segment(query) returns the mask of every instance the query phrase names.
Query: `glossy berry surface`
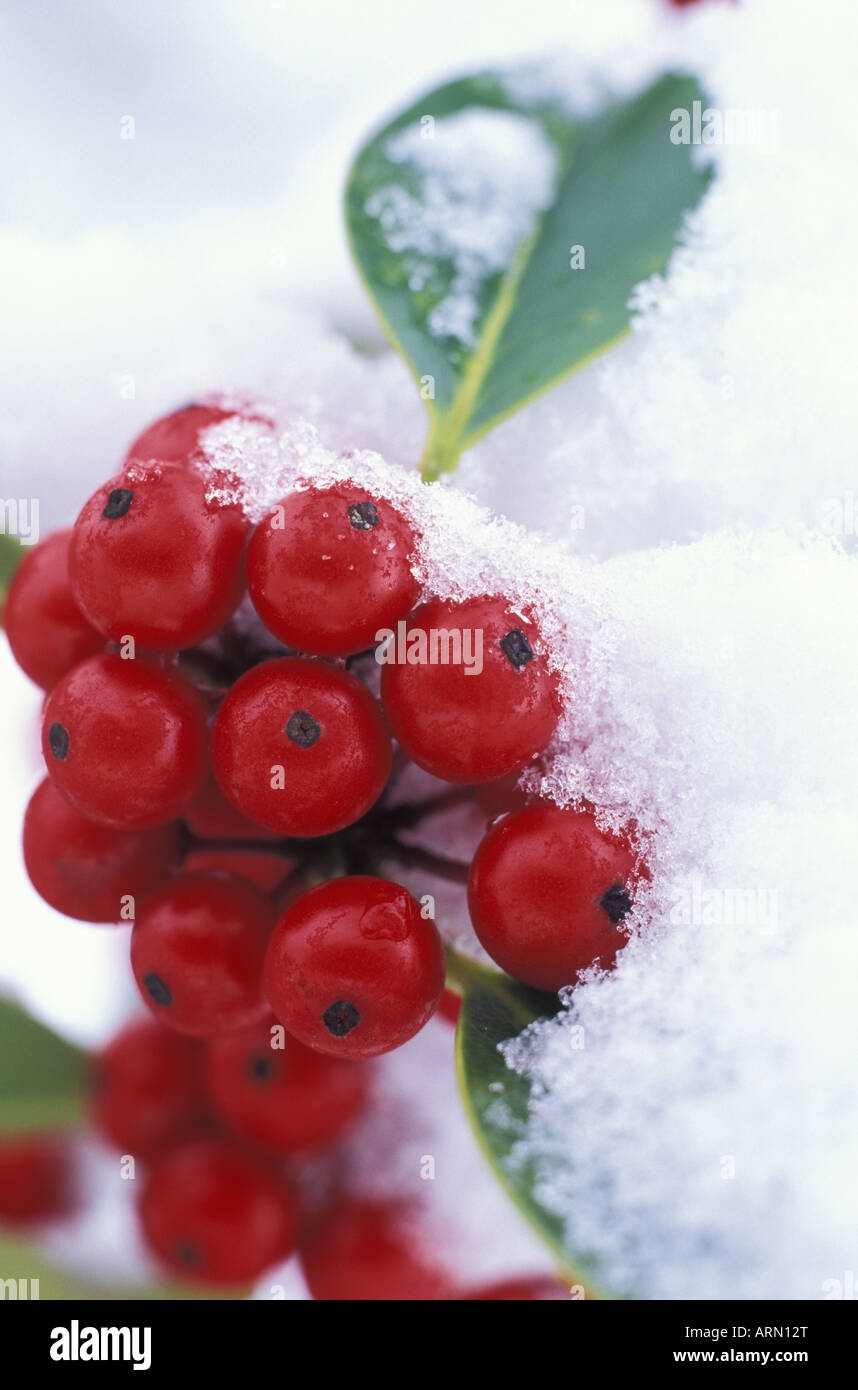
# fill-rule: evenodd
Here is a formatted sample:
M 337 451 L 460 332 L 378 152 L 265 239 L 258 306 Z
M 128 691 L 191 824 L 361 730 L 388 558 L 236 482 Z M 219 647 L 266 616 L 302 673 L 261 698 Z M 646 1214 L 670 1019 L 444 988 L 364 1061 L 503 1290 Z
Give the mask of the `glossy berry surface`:
M 422 916 L 420 905 L 404 888 L 388 880 L 366 876 L 337 877 L 307 892 L 286 911 L 272 934 L 265 961 L 265 989 L 274 1014 L 291 1034 L 307 1045 L 339 1057 L 368 1058 L 400 1046 L 421 1029 L 435 1011 L 444 987 L 445 961 L 442 943 L 434 922 Z
M 124 897 L 138 897 L 158 885 L 180 864 L 180 836 L 175 822 L 148 830 L 120 830 L 87 820 L 63 797 L 48 777 L 35 791 L 26 810 L 23 828 L 23 851 L 26 870 L 35 889 L 49 905 L 67 916 L 83 921 L 105 923 L 120 922 Z
M 261 890 L 233 875 L 201 872 L 182 876 L 146 897 L 137 915 L 131 938 L 131 965 L 143 999 L 158 1021 L 194 1037 L 213 1037 L 250 1026 L 265 1014 L 261 974 L 266 945 L 276 912 Z
M 335 1206 L 311 1232 L 301 1248 L 302 1263 L 308 1286 L 315 1299 L 329 1301 L 434 1301 L 455 1298 L 456 1290 L 452 1278 L 422 1245 L 419 1231 L 406 1210 L 395 1205 L 366 1201 L 349 1201 Z
M 200 436 L 209 428 L 235 416 L 237 412 L 213 404 L 193 403 L 156 420 L 137 437 L 127 451 L 126 462 L 133 459 L 141 461 L 158 460 L 162 462 L 186 462 L 200 447 Z
M 518 980 L 537 988 L 553 991 L 575 982 L 578 972 L 595 963 L 608 969 L 628 938 L 620 926 L 632 906 L 635 855 L 622 837 L 610 835 L 598 829 L 591 813 L 538 804 L 510 814 L 495 825 L 483 839 L 473 859 L 468 882 L 468 903 L 473 926 L 483 947 L 501 968 Z
M 105 639 L 84 616 L 74 596 L 69 575 L 69 548 L 71 532 L 67 530 L 53 533 L 26 551 L 12 579 L 3 608 L 3 625 L 13 655 L 18 664 L 36 684 L 48 691 L 76 663 L 104 649 Z
M 367 1088 L 367 1069 L 355 1062 L 343 1061 L 305 1047 L 269 1018 L 252 1029 L 212 1042 L 207 1049 L 206 1076 L 209 1097 L 216 1113 L 234 1132 L 257 1144 L 286 1155 L 322 1146 L 337 1137 L 362 1110 Z
M 89 1114 L 95 1129 L 119 1152 L 147 1159 L 191 1135 L 202 1117 L 201 1046 L 147 1018 L 129 1022 L 90 1062 Z
M 61 1136 L 38 1132 L 26 1132 L 0 1136 L 0 1224 L 25 1228 L 66 1215 L 74 1208 L 74 1183 L 72 1159 L 67 1143 Z
M 316 836 L 337 831 L 359 819 L 381 795 L 392 764 L 391 743 L 377 702 L 364 685 L 350 674 L 324 663 L 303 658 L 284 658 L 264 662 L 241 677 L 223 701 L 216 718 L 211 739 L 212 766 L 223 792 L 243 815 L 285 836 Z
M 77 665 L 56 686 L 47 701 L 43 723 L 42 746 L 48 771 L 56 787 L 83 816 L 119 828 L 148 828 L 176 818 L 192 796 L 204 775 L 206 748 L 205 713 L 200 697 L 183 678 L 163 671 L 143 660 L 124 660 L 116 655 L 97 655 Z
M 416 602 L 420 590 L 409 561 L 415 545 L 413 530 L 386 500 L 371 498 L 359 488 L 347 484 L 325 489 L 312 488 L 291 494 L 259 524 L 249 546 L 247 564 L 248 588 L 255 607 L 266 626 L 286 645 L 298 651 L 323 656 L 344 656 L 374 647 L 379 629 L 394 628 Z
M 74 526 L 70 555 L 70 572 L 76 599 L 93 625 L 116 643 L 131 635 L 142 648 L 173 650 L 193 646 L 216 632 L 232 614 L 244 594 L 243 553 L 249 527 L 239 507 L 206 500 L 206 480 L 198 469 L 177 464 L 131 462 L 87 501 Z
M 201 840 L 252 841 L 277 840 L 277 833 L 259 825 L 241 814 L 223 794 L 209 766 L 203 781 L 182 813 L 182 819 L 194 837 Z
M 168 1153 L 154 1167 L 145 1186 L 140 1207 L 143 1230 L 149 1245 L 171 1272 L 192 1282 L 226 1286 L 246 1284 L 288 1255 L 294 1246 L 297 1217 L 296 1201 L 289 1187 L 265 1166 L 222 1140 L 205 1138 L 186 1143 Z
M 262 845 L 257 846 L 240 844 L 233 846 L 192 846 L 187 850 L 183 862 L 184 872 L 213 871 L 235 875 L 248 881 L 267 895 L 276 894 L 283 886 L 298 864 L 298 860 L 284 851 Z
M 514 612 L 503 598 L 487 597 L 460 603 L 434 601 L 420 606 L 409 618 L 408 631 L 425 633 L 425 650 L 413 645 L 414 662 L 384 664 L 381 691 L 383 705 L 396 739 L 417 764 L 441 779 L 461 783 L 480 783 L 498 779 L 519 768 L 547 744 L 556 726 L 559 710 L 555 678 L 549 670 L 535 625 Z M 433 651 L 433 634 L 457 634 L 466 661 L 443 661 L 445 650 L 438 638 Z

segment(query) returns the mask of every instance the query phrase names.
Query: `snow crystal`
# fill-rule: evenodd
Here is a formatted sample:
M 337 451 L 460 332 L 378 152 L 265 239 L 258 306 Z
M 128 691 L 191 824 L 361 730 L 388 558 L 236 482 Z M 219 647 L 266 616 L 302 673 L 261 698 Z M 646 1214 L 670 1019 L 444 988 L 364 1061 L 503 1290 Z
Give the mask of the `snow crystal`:
M 489 278 L 506 270 L 516 251 L 531 230 L 536 215 L 548 205 L 554 189 L 558 162 L 556 149 L 535 120 L 506 111 L 474 107 L 448 117 L 400 131 L 385 143 L 385 154 L 392 163 L 409 166 L 418 176 L 419 188 L 416 194 L 399 183 L 382 186 L 367 199 L 366 212 L 379 222 L 387 246 L 396 253 L 407 253 L 405 263 L 412 288 L 424 290 L 436 299 L 427 319 L 430 333 L 437 338 L 451 338 L 465 346 L 474 346 L 479 318 L 484 309 L 483 292 Z

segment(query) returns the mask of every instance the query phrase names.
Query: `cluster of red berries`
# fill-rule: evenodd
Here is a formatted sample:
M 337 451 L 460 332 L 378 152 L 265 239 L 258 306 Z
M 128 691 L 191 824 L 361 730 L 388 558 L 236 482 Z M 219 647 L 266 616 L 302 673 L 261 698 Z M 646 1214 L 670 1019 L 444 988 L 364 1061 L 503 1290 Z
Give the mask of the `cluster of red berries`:
M 24 858 L 32 882 L 45 901 L 69 916 L 96 923 L 132 920 L 131 963 L 142 998 L 165 1031 L 140 1065 L 155 1070 L 162 1101 L 181 1090 L 185 1124 L 193 1040 L 206 1040 L 211 1097 L 246 1140 L 290 1149 L 321 1141 L 325 1121 L 337 1130 L 359 1104 L 361 1081 L 344 1066 L 402 1045 L 427 1023 L 445 992 L 442 940 L 428 907 L 379 871 L 392 862 L 416 862 L 403 836 L 428 808 L 398 803 L 390 788 L 409 760 L 496 816 L 470 865 L 457 865 L 479 941 L 502 968 L 529 985 L 555 991 L 596 961 L 607 968 L 626 939 L 620 925 L 631 907 L 635 857 L 626 839 L 603 833 L 590 812 L 523 801 L 517 775 L 552 738 L 561 708 L 557 683 L 535 620 L 499 594 L 458 602 L 421 597 L 412 566 L 418 544 L 430 545 L 389 502 L 349 483 L 295 490 L 253 529 L 238 504 L 217 493 L 200 447 L 201 432 L 231 414 L 221 407 L 193 405 L 157 422 L 132 445 L 121 471 L 87 501 L 72 530 L 51 535 L 26 555 L 9 589 L 3 621 L 18 664 L 46 691 L 42 748 L 49 776 L 33 794 L 24 822 Z M 189 1158 L 174 1148 L 152 1176 L 142 1210 L 154 1248 L 171 1259 L 173 1215 L 188 1215 L 177 1195 L 184 1164 L 212 1162 L 211 1192 L 198 1184 L 202 1215 L 218 1208 L 218 1181 L 231 1191 L 242 1158 L 198 1138 Z M 403 620 L 418 634 L 480 633 L 482 668 L 431 657 L 431 644 L 379 668 L 373 648 Z M 242 1221 L 267 1234 L 245 1272 L 265 1267 L 294 1224 L 266 1176 L 254 1189 L 248 1171 Z M 217 1281 L 223 1275 L 219 1239 L 207 1228 L 188 1234 L 184 1271 Z M 260 1039 L 279 1023 L 287 1032 L 286 1053 L 264 1051 Z M 259 1060 L 258 1089 L 247 1071 L 250 1052 Z M 176 1165 L 175 1184 L 156 1175 Z M 100 1124 L 110 1133 L 109 1099 Z

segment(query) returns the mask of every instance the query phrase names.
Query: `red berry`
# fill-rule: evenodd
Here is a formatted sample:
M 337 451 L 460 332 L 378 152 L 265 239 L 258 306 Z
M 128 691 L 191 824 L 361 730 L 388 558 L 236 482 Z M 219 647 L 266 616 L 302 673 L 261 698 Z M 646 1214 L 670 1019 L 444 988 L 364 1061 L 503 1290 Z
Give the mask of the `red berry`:
M 214 1041 L 208 1049 L 207 1078 L 210 1099 L 220 1117 L 242 1137 L 283 1154 L 292 1154 L 331 1142 L 357 1115 L 363 1106 L 366 1090 L 366 1069 L 353 1062 L 339 1060 L 307 1048 L 287 1034 L 269 1019 L 242 1033 Z
M 379 797 L 390 771 L 392 756 L 390 740 L 378 705 L 365 686 L 348 673 L 324 663 L 301 658 L 284 658 L 264 662 L 241 677 L 221 704 L 213 728 L 211 746 L 212 766 L 222 789 L 243 815 L 285 836 L 316 836 L 337 831 L 359 819 Z
M 270 630 L 288 646 L 299 651 L 322 656 L 344 656 L 375 646 L 379 629 L 394 627 L 416 602 L 420 590 L 408 560 L 415 546 L 413 530 L 385 499 L 370 500 L 360 487 L 343 484 L 321 490 L 312 488 L 289 495 L 259 524 L 249 546 L 247 566 L 249 592 L 259 615 Z
M 184 859 L 183 868 L 186 873 L 202 871 L 214 871 L 232 874 L 247 880 L 267 895 L 275 894 L 298 865 L 298 860 L 294 857 L 263 846 L 237 846 L 191 847 Z
M 249 527 L 239 506 L 206 501 L 206 481 L 201 471 L 176 464 L 131 462 L 88 500 L 73 527 L 69 567 L 77 601 L 92 623 L 115 642 L 131 636 L 143 648 L 176 650 L 193 646 L 216 632 L 234 612 L 243 593 L 243 551 Z
M 273 906 L 259 889 L 234 875 L 201 872 L 180 877 L 147 897 L 137 916 L 131 938 L 131 965 L 144 1001 L 159 1020 L 193 1037 L 211 1037 L 249 1027 L 266 1013 L 262 984 L 262 968 L 266 944 L 276 915 Z
M 278 834 L 247 819 L 226 798 L 209 767 L 206 777 L 183 812 L 182 818 L 194 837 L 201 840 L 255 841 L 278 840 Z
M 121 1152 L 148 1159 L 177 1142 L 190 1136 L 202 1117 L 201 1057 L 199 1045 L 145 1017 L 129 1023 L 92 1059 L 89 1110 L 95 1129 Z
M 141 1222 L 149 1245 L 173 1273 L 192 1282 L 227 1286 L 249 1283 L 291 1253 L 295 1239 L 297 1208 L 291 1189 L 262 1164 L 219 1139 L 205 1138 L 186 1143 L 164 1156 L 150 1173 L 141 1201 Z
M 539 634 L 534 624 L 515 612 L 502 597 L 485 597 L 461 603 L 433 601 L 416 609 L 409 623 L 408 633 L 425 635 L 421 644 L 411 637 L 406 653 L 415 661 L 391 662 L 383 666 L 381 695 L 395 737 L 414 762 L 436 776 L 450 782 L 491 782 L 521 767 L 548 742 L 556 726 L 559 710 L 555 679 L 540 648 Z M 459 661 L 454 643 L 462 647 Z
M 552 1301 L 569 1300 L 569 1288 L 559 1280 L 550 1276 L 528 1276 L 506 1280 L 484 1287 L 466 1296 L 468 1301 Z
M 200 449 L 200 437 L 203 432 L 214 425 L 244 413 L 210 404 L 193 403 L 156 420 L 135 439 L 127 453 L 126 462 L 135 459 L 139 461 L 158 460 L 162 462 L 185 462 Z M 254 419 L 262 417 L 246 416 Z
M 424 1301 L 447 1300 L 457 1296 L 451 1279 L 429 1252 L 421 1248 L 420 1232 L 407 1210 L 393 1205 L 367 1201 L 344 1203 L 335 1207 L 311 1233 L 300 1252 L 308 1286 L 315 1299 L 329 1301 Z
M 116 655 L 99 655 L 78 664 L 56 686 L 46 703 L 42 740 L 44 757 L 52 780 L 63 795 L 84 817 L 119 828 L 149 828 L 177 817 L 192 796 L 205 771 L 206 730 L 204 705 L 194 689 L 179 676 L 165 672 L 142 660 L 125 660 Z
M 65 1138 L 54 1133 L 26 1133 L 0 1136 L 0 1225 L 27 1227 L 68 1214 L 74 1206 L 74 1181 L 71 1155 Z
M 518 980 L 540 989 L 555 990 L 574 982 L 578 972 L 595 963 L 608 969 L 628 938 L 617 928 L 632 907 L 631 886 L 635 876 L 635 856 L 625 839 L 599 830 L 591 812 L 537 804 L 512 813 L 489 830 L 474 856 L 468 881 L 468 902 L 473 925 L 483 947 L 501 968 Z
M 462 997 L 449 988 L 445 988 L 438 1006 L 438 1015 L 453 1026 L 457 1027 L 462 1005 Z
M 367 1058 L 398 1048 L 423 1027 L 435 1010 L 444 987 L 445 959 L 441 938 L 433 921 L 422 916 L 420 906 L 403 887 L 387 880 L 363 875 L 334 879 L 307 892 L 286 911 L 272 934 L 265 961 L 265 988 L 273 1011 L 290 1033 L 309 1046 L 340 1057 Z
M 104 637 L 91 626 L 76 602 L 69 577 L 69 546 L 71 531 L 54 532 L 27 552 L 18 567 L 10 584 L 3 611 L 3 623 L 12 653 L 18 664 L 36 684 L 48 691 L 76 663 L 104 649 Z
M 90 922 L 119 923 L 124 896 L 137 898 L 163 880 L 181 861 L 178 828 L 175 822 L 148 830 L 119 830 L 89 821 L 64 799 L 49 778 L 44 780 L 33 794 L 26 811 L 23 829 L 23 852 L 27 872 L 36 891 L 51 906 L 67 916 Z

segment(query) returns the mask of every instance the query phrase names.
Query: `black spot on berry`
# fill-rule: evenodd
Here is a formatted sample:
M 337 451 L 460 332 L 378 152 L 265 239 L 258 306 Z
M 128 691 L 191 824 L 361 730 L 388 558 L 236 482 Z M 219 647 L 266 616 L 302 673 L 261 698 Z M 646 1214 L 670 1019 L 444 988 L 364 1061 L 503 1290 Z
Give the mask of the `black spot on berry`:
M 48 741 L 53 758 L 57 760 L 64 760 L 68 752 L 69 746 L 69 733 L 62 724 L 56 722 L 51 724 L 48 734 Z
M 111 490 L 108 496 L 107 503 L 102 513 L 103 518 L 111 520 L 118 519 L 126 515 L 132 503 L 134 495 L 133 490 L 117 488 Z
M 150 972 L 143 978 L 143 985 L 152 1000 L 160 1006 L 169 1006 L 172 1002 L 172 994 L 165 982 L 155 973 Z
M 306 749 L 312 747 L 318 739 L 321 733 L 321 726 L 307 711 L 299 710 L 291 715 L 285 727 L 285 733 L 290 740 L 300 747 Z
M 337 1038 L 344 1037 L 360 1023 L 360 1014 L 356 1007 L 350 1002 L 341 1000 L 331 1005 L 323 1014 L 323 1022 L 330 1033 Z
M 190 1241 L 180 1240 L 174 1245 L 174 1255 L 177 1262 L 187 1267 L 198 1266 L 201 1262 L 201 1253 L 199 1247 Z
M 510 662 L 517 670 L 534 658 L 534 653 L 526 637 L 520 629 L 513 629 L 499 640 L 499 645 Z
M 618 924 L 632 908 L 632 900 L 623 884 L 619 882 L 608 889 L 601 899 L 599 904 L 606 913 L 614 925 Z
M 372 502 L 352 503 L 348 508 L 348 518 L 352 527 L 361 530 L 370 530 L 379 525 L 379 518 L 376 506 Z
M 267 1081 L 272 1075 L 274 1069 L 272 1059 L 262 1054 L 255 1054 L 250 1059 L 248 1065 L 248 1069 L 251 1079 L 255 1081 L 262 1082 Z

